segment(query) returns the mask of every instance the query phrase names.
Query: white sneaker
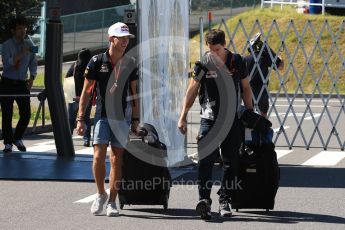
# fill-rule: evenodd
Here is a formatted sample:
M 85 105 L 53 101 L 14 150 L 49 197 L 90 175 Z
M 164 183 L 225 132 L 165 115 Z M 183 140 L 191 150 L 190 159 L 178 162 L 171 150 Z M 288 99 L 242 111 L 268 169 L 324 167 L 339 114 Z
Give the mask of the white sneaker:
M 114 217 L 119 216 L 119 211 L 117 210 L 116 203 L 114 202 L 109 202 L 106 207 L 106 215 L 109 217 Z
M 102 213 L 104 204 L 105 204 L 108 198 L 108 197 L 107 193 L 103 193 L 105 194 L 97 194 L 97 196 L 93 203 L 92 204 L 91 209 L 91 213 L 95 215 L 100 215 Z

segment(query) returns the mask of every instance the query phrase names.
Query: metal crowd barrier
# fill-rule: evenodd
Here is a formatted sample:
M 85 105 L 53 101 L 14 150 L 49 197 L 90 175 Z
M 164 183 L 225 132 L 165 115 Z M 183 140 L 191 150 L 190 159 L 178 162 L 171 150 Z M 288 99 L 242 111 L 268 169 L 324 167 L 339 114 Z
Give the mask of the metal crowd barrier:
M 39 116 L 42 111 L 42 126 L 44 129 L 45 125 L 45 101 L 47 97 L 45 89 L 38 93 L 23 94 L 17 95 L 10 95 L 6 94 L 0 95 L 0 100 L 1 98 L 10 97 L 37 97 L 39 101 L 39 104 L 35 118 L 32 129 L 32 133 L 35 133 L 37 128 L 37 124 L 39 117 Z

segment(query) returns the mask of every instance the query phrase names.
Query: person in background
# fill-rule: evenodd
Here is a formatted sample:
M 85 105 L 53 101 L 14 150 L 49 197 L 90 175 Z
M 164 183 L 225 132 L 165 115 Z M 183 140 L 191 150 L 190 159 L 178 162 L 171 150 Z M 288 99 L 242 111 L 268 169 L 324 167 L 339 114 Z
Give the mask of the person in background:
M 268 77 L 269 73 L 269 69 L 273 67 L 275 69 L 282 70 L 284 67 L 284 62 L 281 57 L 276 55 L 276 54 L 268 45 L 264 47 L 261 56 L 259 56 L 261 50 L 264 44 L 260 38 L 262 33 L 257 33 L 255 37 L 250 41 L 250 45 L 253 50 L 253 54 L 250 48 L 248 48 L 249 55 L 245 57 L 246 64 L 248 69 L 249 74 L 255 68 L 254 72 L 250 80 L 250 83 L 252 90 L 254 96 L 257 101 L 259 110 L 261 115 L 267 118 L 267 115 L 269 107 L 269 97 L 267 89 L 269 82 Z M 256 66 L 254 55 L 257 59 L 258 64 Z M 272 55 L 272 60 L 269 53 L 269 49 Z M 273 60 L 275 60 L 275 65 L 273 65 Z M 262 94 L 260 95 L 261 90 L 262 90 Z
M 88 63 L 91 58 L 91 52 L 89 49 L 83 48 L 78 53 L 77 61 L 73 62 L 66 74 L 65 78 L 74 77 L 75 93 L 76 97 L 74 98 L 72 103 L 68 103 L 68 112 L 71 134 L 76 126 L 76 120 L 79 107 L 79 102 L 84 83 L 84 74 L 86 67 Z M 90 120 L 90 116 L 92 105 L 91 100 L 86 109 L 84 118 L 85 120 L 86 129 L 83 138 L 85 147 L 89 147 L 90 145 L 91 125 Z
M 13 95 L 13 96 L 1 98 L 2 122 L 2 130 L 5 148 L 3 150 L 4 153 L 11 153 L 12 151 L 13 144 L 21 151 L 25 152 L 26 148 L 22 139 L 25 131 L 29 123 L 31 114 L 30 97 L 20 96 L 21 95 L 29 95 L 33 84 L 33 82 L 37 74 L 37 61 L 33 45 L 30 41 L 26 39 L 27 24 L 25 17 L 18 17 L 11 20 L 9 24 L 9 28 L 13 36 L 2 44 L 2 51 L 3 73 L 1 79 L 0 86 L 2 95 Z M 19 111 L 19 120 L 13 133 L 12 127 L 13 107 L 14 100 L 17 103 Z M 28 79 L 28 70 L 30 74 Z

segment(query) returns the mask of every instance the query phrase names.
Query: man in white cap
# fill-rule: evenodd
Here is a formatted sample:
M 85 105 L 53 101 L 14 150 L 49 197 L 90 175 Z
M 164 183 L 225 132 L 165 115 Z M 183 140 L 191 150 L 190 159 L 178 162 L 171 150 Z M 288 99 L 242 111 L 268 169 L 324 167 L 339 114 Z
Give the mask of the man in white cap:
M 125 51 L 129 43 L 129 38 L 134 38 L 134 35 L 130 33 L 127 25 L 119 22 L 112 25 L 108 30 L 109 47 L 106 52 L 94 56 L 89 62 L 85 72 L 85 78 L 84 85 L 80 100 L 77 122 L 77 133 L 82 136 L 85 130 L 84 117 L 90 94 L 91 88 L 96 80 L 97 86 L 97 98 L 98 102 L 96 111 L 101 111 L 97 118 L 95 116 L 95 123 L 93 139 L 94 154 L 93 161 L 93 173 L 97 189 L 97 196 L 91 207 L 91 213 L 95 215 L 100 215 L 107 200 L 106 213 L 107 216 L 119 216 L 115 201 L 122 177 L 121 172 L 123 151 L 126 143 L 129 129 L 129 123 L 131 123 L 131 129 L 135 134 L 139 121 L 139 106 L 137 94 L 137 83 L 138 77 L 135 59 L 125 55 Z M 108 195 L 105 190 L 104 182 L 106 174 L 106 153 L 110 142 L 110 152 L 109 157 L 110 167 L 109 182 L 110 192 L 108 201 Z M 106 100 L 112 102 L 117 100 L 121 103 L 113 103 L 105 109 Z M 126 120 L 125 112 L 132 109 L 131 116 Z M 130 104 L 127 100 L 127 98 L 134 98 Z

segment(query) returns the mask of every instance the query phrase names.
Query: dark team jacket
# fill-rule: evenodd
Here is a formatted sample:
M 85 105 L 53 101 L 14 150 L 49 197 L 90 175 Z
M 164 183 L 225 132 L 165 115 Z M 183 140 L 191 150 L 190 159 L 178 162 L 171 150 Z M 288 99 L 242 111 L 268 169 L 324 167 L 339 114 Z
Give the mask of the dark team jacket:
M 131 81 L 138 80 L 138 76 L 137 65 L 135 59 L 126 55 L 125 54 L 121 60 L 120 69 L 120 73 L 118 78 L 116 82 L 115 75 L 116 75 L 109 56 L 109 49 L 105 53 L 93 56 L 90 60 L 88 64 L 85 73 L 85 77 L 88 79 L 97 81 L 97 100 L 101 100 L 101 117 L 106 117 L 117 119 L 123 119 L 125 114 L 126 107 L 128 103 L 128 97 L 131 92 L 129 86 Z M 113 113 L 108 116 L 106 111 L 116 111 L 117 117 L 115 118 Z M 115 81 L 117 86 L 115 90 L 111 90 L 115 83 Z M 106 105 L 110 107 L 106 109 Z M 105 101 L 110 100 L 107 102 Z
M 236 89 L 237 104 L 236 107 L 238 110 L 240 103 L 240 81 L 248 76 L 247 71 L 246 64 L 243 57 L 241 55 L 232 53 L 227 49 L 225 49 L 227 56 L 225 65 L 229 71 L 226 73 L 221 73 L 218 68 L 214 63 L 211 57 L 210 52 L 206 52 L 203 56 L 201 61 L 204 66 L 207 67 L 208 71 L 205 75 L 201 76 L 194 76 L 194 80 L 200 82 L 199 95 L 199 102 L 201 106 L 201 111 L 200 113 L 202 118 L 213 120 L 217 118 L 218 113 L 220 104 L 220 93 L 217 86 L 217 80 L 219 85 L 223 83 L 218 79 L 221 77 L 232 77 L 234 85 Z M 208 102 L 209 102 L 211 106 L 213 119 L 207 113 L 207 108 L 204 107 L 207 106 Z
M 247 63 L 248 73 L 250 74 L 253 68 L 255 68 L 252 76 L 250 80 L 250 84 L 252 88 L 259 90 L 262 88 L 263 84 L 263 79 L 266 79 L 268 76 L 269 72 L 269 68 L 271 67 L 273 63 L 271 58 L 269 54 L 263 52 L 259 60 L 258 61 L 258 66 L 260 69 L 262 73 L 262 78 L 259 70 L 255 65 L 255 61 L 253 56 L 251 55 L 245 57 L 246 63 Z M 278 57 L 277 57 L 276 64 L 278 68 L 282 60 Z M 276 55 L 276 54 L 271 50 L 273 57 L 274 59 Z M 267 85 L 268 85 L 269 80 L 267 79 Z M 257 57 L 259 53 L 255 53 Z

